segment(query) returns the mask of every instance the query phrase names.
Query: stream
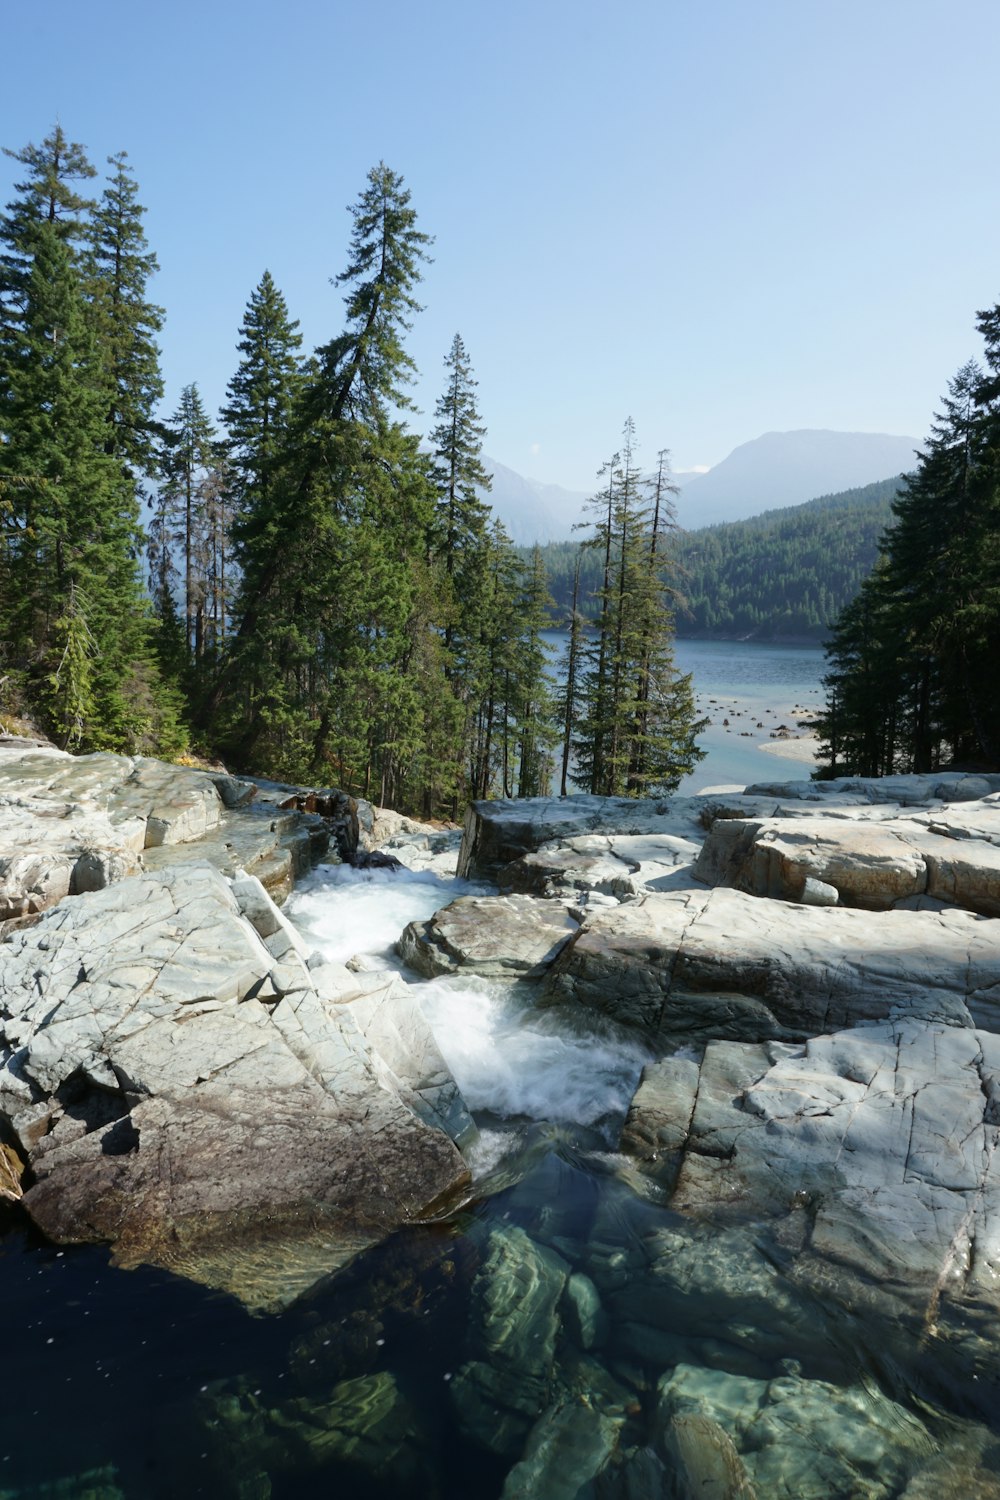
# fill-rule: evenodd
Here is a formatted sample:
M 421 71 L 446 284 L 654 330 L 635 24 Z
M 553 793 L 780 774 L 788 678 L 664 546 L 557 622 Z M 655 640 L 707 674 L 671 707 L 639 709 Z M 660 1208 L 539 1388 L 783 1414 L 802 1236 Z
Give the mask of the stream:
M 475 1184 L 471 1202 L 448 1220 L 401 1231 L 278 1316 L 250 1317 L 234 1300 L 156 1271 L 116 1272 L 100 1248 L 57 1250 L 10 1222 L 0 1240 L 8 1350 L 30 1377 L 5 1381 L 0 1497 L 87 1497 L 92 1500 L 209 1496 L 214 1500 L 389 1500 L 619 1500 L 694 1495 L 765 1500 L 938 1500 L 1000 1493 L 920 1486 L 951 1453 L 972 1454 L 983 1470 L 1000 1471 L 1000 1451 L 970 1390 L 952 1386 L 902 1338 L 898 1347 L 857 1317 L 796 1292 L 783 1277 L 781 1247 L 760 1224 L 709 1230 L 666 1208 L 661 1192 L 616 1151 L 619 1130 L 647 1054 L 633 1035 L 535 1006 L 531 985 L 456 979 L 421 982 L 401 971 L 391 947 L 407 921 L 425 918 L 470 887 L 432 873 L 320 867 L 297 888 L 285 911 L 324 957 L 397 970 L 410 982 L 480 1129 L 469 1156 Z

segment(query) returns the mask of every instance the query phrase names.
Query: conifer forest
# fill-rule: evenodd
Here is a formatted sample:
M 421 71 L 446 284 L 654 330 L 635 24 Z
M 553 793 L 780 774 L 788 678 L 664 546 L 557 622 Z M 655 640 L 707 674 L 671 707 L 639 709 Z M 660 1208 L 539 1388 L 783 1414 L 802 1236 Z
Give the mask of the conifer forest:
M 423 816 L 452 815 L 471 797 L 535 794 L 559 781 L 596 792 L 635 795 L 672 788 L 699 757 L 692 685 L 672 660 L 672 486 L 664 454 L 652 479 L 640 473 L 632 423 L 601 474 L 581 552 L 598 560 L 597 584 L 574 599 L 567 684 L 556 694 L 543 637 L 551 605 L 541 556 L 521 557 L 489 507 L 473 363 L 458 333 L 447 351 L 431 431 L 422 433 L 407 390 L 415 370 L 406 346 L 429 245 L 401 177 L 382 163 L 371 170 L 349 214 L 345 263 L 332 277 L 343 297 L 343 323 L 320 348 L 304 351 L 297 321 L 267 269 L 249 292 L 223 409 L 207 411 L 195 378 L 167 402 L 157 344 L 167 314 L 151 297 L 157 258 L 145 235 L 139 187 L 124 151 L 109 160 L 102 184 L 85 151 L 57 126 L 41 144 L 7 151 L 19 168 L 14 196 L 0 219 L 0 715 L 32 722 L 65 749 L 221 757 L 232 768 L 335 786 Z
M 231 768 L 338 787 L 423 816 L 454 817 L 468 799 L 572 790 L 633 796 L 673 789 L 700 759 L 693 683 L 674 663 L 675 624 L 686 634 L 828 639 L 827 701 L 820 726 L 826 776 L 1000 764 L 1000 305 L 977 314 L 985 363 L 967 362 L 951 382 L 914 473 L 857 491 L 686 535 L 677 530 L 668 453 L 642 463 L 631 419 L 599 475 L 576 542 L 519 551 L 491 510 L 473 362 L 459 333 L 443 356 L 441 390 L 426 432 L 408 394 L 415 368 L 406 347 L 429 246 L 402 178 L 382 163 L 371 170 L 345 222 L 345 264 L 330 276 L 343 297 L 342 326 L 312 352 L 268 270 L 249 291 L 222 410 L 207 411 L 195 378 L 168 401 L 157 344 L 167 315 L 149 289 L 158 264 L 144 232 L 140 191 L 125 152 L 109 158 L 102 184 L 85 151 L 57 126 L 41 144 L 8 150 L 19 176 L 0 222 L 0 718 L 35 725 L 62 748 L 222 758 Z M 554 625 L 567 631 L 567 656 L 557 685 L 544 632 Z

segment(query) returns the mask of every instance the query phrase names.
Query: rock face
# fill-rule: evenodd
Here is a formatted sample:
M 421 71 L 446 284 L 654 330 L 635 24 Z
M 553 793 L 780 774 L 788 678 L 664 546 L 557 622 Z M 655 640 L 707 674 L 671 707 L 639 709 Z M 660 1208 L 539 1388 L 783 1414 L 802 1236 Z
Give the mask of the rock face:
M 824 818 L 766 821 L 716 820 L 694 866 L 694 876 L 712 885 L 724 885 L 755 895 L 799 902 L 810 878 L 833 887 L 843 905 L 881 911 L 918 896 L 927 896 L 991 917 L 1000 916 L 1000 798 L 979 808 L 976 837 L 956 818 L 912 814 L 875 823 Z
M 102 753 L 77 757 L 49 748 L 16 751 L 0 749 L 0 924 L 33 916 L 68 896 L 99 890 L 142 869 L 163 869 L 191 858 L 187 845 L 198 841 L 198 855 L 229 875 L 243 868 L 258 875 L 277 900 L 285 899 L 295 878 L 325 853 L 330 834 L 322 817 L 280 808 L 263 797 L 251 808 L 255 784 L 226 775 L 193 770 L 150 759 Z
M 15 1134 L 34 1179 L 23 1200 L 35 1221 L 56 1241 L 109 1240 L 120 1263 L 152 1262 L 226 1288 L 256 1307 L 286 1300 L 403 1221 L 435 1211 L 463 1191 L 469 1175 L 446 1133 L 419 1116 L 454 1110 L 446 1070 L 429 1037 L 423 1036 L 425 1061 L 399 1090 L 392 1087 L 394 1055 L 387 1062 L 364 1034 L 422 1040 L 417 1008 L 384 994 L 379 1008 L 368 993 L 358 1016 L 342 991 L 329 999 L 317 988 L 289 929 L 256 879 L 230 885 L 214 867 L 191 864 L 133 879 L 65 902 L 6 940 L 0 975 L 0 1115 Z
M 993 924 L 961 911 L 891 911 L 874 920 L 865 912 L 758 900 L 734 890 L 658 893 L 590 915 L 552 965 L 543 981 L 543 993 L 553 1002 L 569 1000 L 602 1011 L 657 1038 L 730 1037 L 803 1037 L 888 1016 L 918 1014 L 959 1025 L 1000 1023 L 1000 949 Z

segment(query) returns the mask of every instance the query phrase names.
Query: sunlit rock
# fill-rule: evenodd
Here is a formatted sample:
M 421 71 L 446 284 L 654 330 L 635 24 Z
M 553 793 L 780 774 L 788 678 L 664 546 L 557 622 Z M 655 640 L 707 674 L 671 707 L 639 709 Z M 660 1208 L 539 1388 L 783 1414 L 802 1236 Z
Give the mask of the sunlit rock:
M 841 818 L 758 821 L 716 820 L 693 869 L 696 877 L 710 885 L 721 885 L 765 897 L 794 901 L 804 900 L 808 881 L 819 881 L 833 887 L 844 905 L 883 911 L 909 898 L 925 895 L 989 916 L 1000 916 L 1000 805 L 989 803 L 980 808 L 978 837 L 965 825 L 949 835 L 945 817 L 928 824 L 926 813 L 872 823 Z
M 741 892 L 719 889 L 648 895 L 631 904 L 590 915 L 548 970 L 542 992 L 552 1002 L 571 1001 L 600 1011 L 659 1038 L 724 1037 L 746 1040 L 805 1037 L 884 1017 L 913 1015 L 957 1025 L 1000 1025 L 1000 943 L 993 923 L 956 909 L 937 912 L 897 910 L 878 914 L 758 900 Z
M 702 1223 L 739 1226 L 747 1218 L 770 1224 L 785 1246 L 781 1295 L 809 1294 L 820 1304 L 863 1310 L 910 1340 L 928 1340 L 938 1362 L 976 1371 L 985 1405 L 993 1399 L 992 1334 L 1000 1307 L 1000 1038 L 992 1032 L 911 1020 L 870 1025 L 811 1040 L 803 1047 L 749 1047 L 717 1042 L 708 1045 L 693 1089 L 689 1063 L 671 1059 L 650 1069 L 652 1089 L 638 1092 L 622 1144 L 639 1151 L 647 1171 L 673 1189 L 672 1206 Z M 656 1152 L 672 1099 L 678 1105 L 668 1152 Z M 675 1282 L 683 1256 L 675 1255 L 652 1276 Z M 762 1293 L 771 1326 L 778 1327 L 775 1292 Z M 653 1325 L 654 1288 L 643 1301 Z M 734 1229 L 718 1233 L 710 1257 Z M 623 1298 L 643 1298 L 636 1286 L 622 1293 Z M 616 1318 L 636 1316 L 615 1303 Z
M 443 1114 L 448 1087 L 443 1065 L 428 1055 L 404 1090 L 393 1088 L 394 1071 L 366 1038 L 349 1006 L 330 1007 L 312 987 L 310 971 L 292 944 L 278 964 L 258 929 L 284 934 L 280 916 L 261 911 L 266 899 L 259 886 L 250 887 L 258 928 L 244 920 L 232 887 L 212 867 L 189 865 L 65 902 L 5 943 L 0 974 L 0 1111 L 27 1154 L 36 1181 L 23 1201 L 38 1224 L 57 1241 L 108 1239 L 123 1265 L 147 1260 L 229 1289 L 256 1306 L 286 1300 L 403 1221 L 433 1211 L 463 1189 L 468 1173 L 452 1142 L 408 1106 L 423 1086 Z M 404 1040 L 383 1021 L 380 1032 L 399 1050 Z
M 428 977 L 463 972 L 490 977 L 538 978 L 580 925 L 563 905 L 522 896 L 502 897 L 461 897 L 434 915 L 428 922 L 409 923 L 397 945 L 401 959 Z

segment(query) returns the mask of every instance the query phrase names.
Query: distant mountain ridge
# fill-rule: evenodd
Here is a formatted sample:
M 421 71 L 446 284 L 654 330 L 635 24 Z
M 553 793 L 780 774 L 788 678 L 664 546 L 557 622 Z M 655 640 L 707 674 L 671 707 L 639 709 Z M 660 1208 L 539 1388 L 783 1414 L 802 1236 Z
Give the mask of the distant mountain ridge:
M 480 498 L 491 505 L 495 514 L 502 522 L 517 545 L 524 546 L 566 540 L 571 534 L 573 525 L 583 518 L 583 507 L 588 495 L 528 478 L 483 454 L 483 465 L 494 478 L 490 492 L 480 492 Z
M 685 529 L 693 530 L 807 502 L 818 496 L 828 496 L 860 488 L 913 469 L 917 438 L 877 433 L 855 433 L 821 429 L 803 429 L 784 432 L 769 432 L 734 449 L 727 458 L 706 473 L 679 476 L 678 520 Z M 578 492 L 533 480 L 484 455 L 483 464 L 493 475 L 493 489 L 483 496 L 520 546 L 570 540 L 573 526 L 584 517 L 584 505 L 594 491 Z
M 763 512 L 805 503 L 813 498 L 860 488 L 913 468 L 917 438 L 877 433 L 840 432 L 826 429 L 804 429 L 785 432 L 769 432 L 740 446 L 710 471 L 684 479 L 678 503 L 678 521 L 687 530 L 745 519 Z

